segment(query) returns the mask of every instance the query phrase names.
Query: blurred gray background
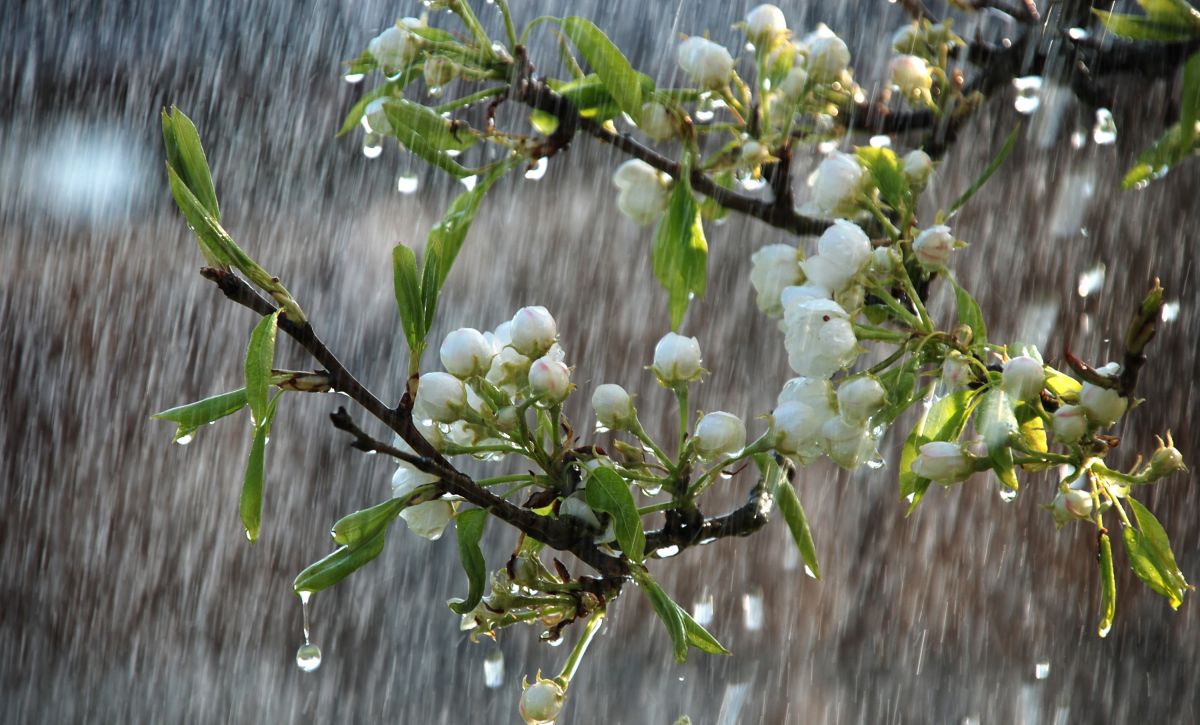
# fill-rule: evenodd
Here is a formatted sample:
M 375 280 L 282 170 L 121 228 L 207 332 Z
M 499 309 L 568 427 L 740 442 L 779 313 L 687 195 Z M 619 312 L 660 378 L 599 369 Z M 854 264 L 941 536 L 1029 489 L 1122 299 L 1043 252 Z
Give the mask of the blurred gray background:
M 326 653 L 320 670 L 306 675 L 293 662 L 301 637 L 300 605 L 289 589 L 294 573 L 329 550 L 328 527 L 341 515 L 389 496 L 390 463 L 353 452 L 326 422 L 341 397 L 291 395 L 281 407 L 269 452 L 264 537 L 247 546 L 236 515 L 248 433 L 241 417 L 222 422 L 182 448 L 150 413 L 240 385 L 241 357 L 253 319 L 195 274 L 203 262 L 167 191 L 157 114 L 174 102 L 196 121 L 209 152 L 227 226 L 247 250 L 288 283 L 323 336 L 367 385 L 391 400 L 400 393 L 406 356 L 391 291 L 389 248 L 398 241 L 419 244 L 459 186 L 418 166 L 393 144 L 367 160 L 359 133 L 333 139 L 342 117 L 366 86 L 345 83 L 339 66 L 396 18 L 422 10 L 416 2 L 7 2 L 0 19 L 0 474 L 0 720 L 7 722 L 515 722 L 521 676 L 558 669 L 567 652 L 536 643 L 536 629 L 510 629 L 495 643 L 469 644 L 444 601 L 465 591 L 453 540 L 430 543 L 396 527 L 380 560 L 314 602 L 313 637 Z M 1015 503 L 1003 503 L 984 477 L 947 491 L 934 490 L 911 518 L 896 498 L 894 430 L 887 469 L 846 475 L 822 463 L 802 472 L 797 483 L 813 524 L 825 581 L 806 578 L 779 521 L 757 536 L 692 550 L 653 569 L 684 606 L 713 606 L 712 630 L 736 655 L 672 663 L 666 633 L 633 588 L 620 600 L 572 688 L 562 723 L 669 723 L 684 713 L 698 723 L 1112 722 L 1197 720 L 1200 616 L 1191 598 L 1175 613 L 1118 562 L 1118 620 L 1107 640 L 1098 639 L 1094 531 L 1079 525 L 1057 532 L 1041 505 L 1053 496 L 1053 480 L 1030 475 Z M 953 263 L 990 317 L 993 338 L 1034 340 L 1057 363 L 1064 345 L 1096 363 L 1110 358 L 1131 307 L 1158 274 L 1178 312 L 1154 345 L 1141 392 L 1149 402 L 1122 421 L 1116 461 L 1127 465 L 1169 426 L 1189 462 L 1200 460 L 1196 429 L 1198 164 L 1186 165 L 1142 192 L 1120 192 L 1118 179 L 1171 115 L 1172 84 L 1131 77 L 1114 81 L 1116 143 L 1092 141 L 1093 112 L 1048 85 L 1031 119 L 1013 111 L 1014 89 L 1003 87 L 963 134 L 930 184 L 928 216 L 971 183 L 1018 120 L 1025 120 L 1024 143 L 956 222 L 956 235 L 972 243 Z M 539 182 L 506 178 L 488 197 L 443 296 L 435 337 L 459 326 L 493 328 L 523 304 L 544 304 L 555 314 L 580 393 L 571 411 L 580 429 L 591 429 L 584 401 L 598 382 L 626 383 L 656 428 L 667 431 L 669 400 L 643 369 L 667 323 L 666 304 L 649 271 L 650 232 L 618 215 L 609 176 L 620 160 L 611 149 L 580 137 Z M 696 403 L 752 417 L 767 411 L 788 373 L 780 333 L 754 309 L 748 256 L 761 245 L 789 240 L 776 230 L 739 219 L 710 228 L 710 293 L 691 310 L 684 330 L 699 337 L 711 373 Z M 609 32 L 646 73 L 670 80 L 678 34 L 705 32 L 734 49 L 742 36 L 729 27 L 754 3 L 513 1 L 519 25 L 543 13 L 587 15 Z M 780 2 L 798 35 L 823 19 L 851 44 L 859 81 L 870 90 L 884 75 L 883 39 L 907 20 L 901 8 L 882 2 Z M 1149 494 L 1189 579 L 1200 580 L 1200 500 L 1191 476 L 1178 475 Z M 724 484 L 711 511 L 740 503 L 752 482 L 746 474 Z M 501 566 L 514 537 L 492 525 L 488 565 Z M 500 653 L 506 666 L 498 688 L 484 686 L 483 661 Z M 300 349 L 282 343 L 280 365 L 311 367 Z M 1005 33 L 995 14 L 960 25 Z M 398 194 L 397 178 L 418 173 L 418 193 Z M 534 60 L 549 74 L 558 66 L 543 42 Z M 1102 285 L 1081 285 L 1079 277 L 1103 264 Z M 495 7 L 477 4 L 485 23 L 499 29 Z M 939 288 L 933 305 L 944 320 L 952 311 Z

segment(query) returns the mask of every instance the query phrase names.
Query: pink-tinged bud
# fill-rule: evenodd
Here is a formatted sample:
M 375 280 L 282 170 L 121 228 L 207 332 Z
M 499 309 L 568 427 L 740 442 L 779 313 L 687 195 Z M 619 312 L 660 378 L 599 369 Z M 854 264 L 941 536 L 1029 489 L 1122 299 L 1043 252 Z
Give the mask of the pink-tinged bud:
M 745 424 L 738 416 L 725 412 L 707 413 L 697 424 L 692 441 L 698 455 L 705 460 L 712 460 L 732 454 L 740 450 L 745 446 L 747 434 Z
M 1107 426 L 1116 422 L 1124 413 L 1128 406 L 1128 400 L 1113 389 L 1101 387 L 1089 382 L 1084 382 L 1079 393 L 1079 404 L 1087 413 L 1089 420 L 1100 426 Z
M 956 391 L 965 388 L 970 382 L 972 378 L 971 365 L 961 353 L 955 350 L 950 350 L 944 360 L 942 370 L 942 379 L 950 389 Z
M 906 99 L 911 100 L 929 92 L 932 87 L 933 77 L 928 65 L 924 59 L 913 55 L 903 55 L 891 60 L 891 74 L 892 82 L 899 88 L 901 93 Z
M 921 266 L 927 269 L 939 269 L 945 266 L 955 248 L 955 241 L 948 226 L 938 225 L 924 230 L 918 234 L 913 243 L 913 252 Z
M 1086 434 L 1088 427 L 1088 421 L 1085 410 L 1081 406 L 1075 405 L 1063 405 L 1054 412 L 1051 423 L 1051 429 L 1056 440 L 1061 443 L 1076 443 Z
M 558 403 L 565 399 L 571 390 L 569 369 L 563 362 L 543 357 L 531 363 L 528 375 L 530 390 L 533 395 L 550 403 Z

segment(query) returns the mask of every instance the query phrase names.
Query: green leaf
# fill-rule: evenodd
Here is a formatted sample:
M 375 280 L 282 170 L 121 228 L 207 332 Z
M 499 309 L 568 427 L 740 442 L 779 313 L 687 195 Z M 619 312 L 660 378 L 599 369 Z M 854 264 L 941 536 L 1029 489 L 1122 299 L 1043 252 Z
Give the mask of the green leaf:
M 683 621 L 686 640 L 688 645 L 708 654 L 721 655 L 731 655 L 730 651 L 726 648 L 710 633 L 701 625 L 695 621 L 685 609 L 677 607 Z
M 1014 491 L 1019 490 L 1019 481 L 1016 475 L 1012 449 L 1006 446 L 997 448 L 989 453 L 993 471 L 1001 483 L 1007 488 Z
M 1200 12 L 1195 9 L 1185 0 L 1138 0 L 1138 3 L 1153 21 L 1182 28 L 1190 28 L 1200 35 Z
M 1081 389 L 1081 385 L 1079 381 L 1069 376 L 1052 369 L 1049 369 L 1045 383 L 1045 388 L 1061 399 L 1076 400 Z
M 437 225 L 430 231 L 425 249 L 420 289 L 423 303 L 423 327 L 427 331 L 433 322 L 441 289 L 464 242 L 484 197 L 493 184 L 512 168 L 524 162 L 524 156 L 514 155 L 493 167 L 472 189 L 462 193 L 453 201 Z
M 405 496 L 398 498 L 393 498 L 371 507 L 351 513 L 336 522 L 331 532 L 335 544 L 353 547 L 371 539 L 387 528 L 407 505 L 413 496 Z
M 255 427 L 250 452 L 248 456 L 239 502 L 239 514 L 248 538 L 252 542 L 256 541 L 260 535 L 264 479 L 265 475 L 265 447 L 276 410 L 279 394 L 268 405 L 264 418 Z
M 530 113 L 529 120 L 534 129 L 539 133 L 545 136 L 550 136 L 559 127 L 559 121 L 557 117 L 547 112 L 535 110 Z
M 231 266 L 234 262 L 227 249 L 233 243 L 223 228 L 216 222 L 208 211 L 187 187 L 185 182 L 168 162 L 167 169 L 170 188 L 175 199 L 189 226 L 197 238 L 201 251 L 209 265 L 214 267 Z
M 1100 637 L 1106 637 L 1110 631 L 1115 615 L 1116 592 L 1111 543 L 1108 533 L 1100 533 L 1099 538 L 1099 554 L 1098 559 L 1101 578 L 1102 612 L 1098 632 Z
M 395 95 L 397 91 L 401 91 L 422 74 L 422 64 L 412 64 L 403 71 L 399 78 L 384 83 L 373 89 L 357 101 L 348 113 L 335 137 L 340 137 L 348 133 L 360 124 L 367 106 L 376 99 Z
M 909 501 L 909 506 L 906 515 L 911 515 L 932 482 L 916 475 L 911 469 L 912 463 L 919 454 L 919 447 L 932 441 L 958 442 L 980 399 L 977 390 L 962 390 L 941 398 L 930 409 L 924 419 L 918 423 L 908 437 L 902 449 L 900 464 L 900 498 Z
M 444 152 L 449 151 L 463 151 L 477 141 L 477 134 L 467 127 L 453 131 L 451 122 L 426 106 L 399 98 L 385 100 L 383 110 L 391 127 L 390 134 L 407 149 L 430 164 L 458 178 L 474 175 L 474 171 L 464 168 Z
M 473 610 L 482 599 L 486 577 L 486 563 L 479 544 L 484 531 L 488 515 L 485 509 L 475 508 L 458 513 L 455 518 L 455 526 L 461 563 L 468 579 L 468 595 L 464 601 L 450 604 L 450 608 L 457 614 L 465 614 Z
M 916 356 L 909 355 L 902 364 L 891 368 L 880 377 L 880 381 L 888 394 L 885 406 L 875 418 L 880 424 L 888 425 L 905 412 L 917 399 L 917 383 L 920 364 Z
M 1115 35 L 1131 40 L 1162 42 L 1177 42 L 1189 40 L 1197 34 L 1196 30 L 1188 27 L 1153 20 L 1148 17 L 1114 13 L 1093 9 L 1093 12 L 1107 29 Z
M 980 306 L 970 293 L 959 285 L 951 276 L 950 280 L 955 290 L 957 311 L 959 324 L 969 327 L 972 332 L 972 345 L 985 344 L 987 340 L 987 333 L 986 324 Z
M 1025 403 L 1018 406 L 1015 412 L 1022 444 L 1025 449 L 1046 454 L 1049 450 L 1044 421 L 1033 404 Z M 1041 464 L 1035 465 L 1025 464 L 1026 470 L 1044 470 L 1052 466 L 1049 464 Z
M 1173 609 L 1177 609 L 1182 603 L 1186 591 L 1192 588 L 1187 582 L 1177 564 L 1166 533 L 1161 524 L 1152 513 L 1132 497 L 1127 497 L 1128 502 L 1133 511 L 1139 531 L 1131 527 L 1125 527 L 1122 533 L 1133 570 L 1150 588 L 1166 598 Z
M 621 52 L 603 32 L 587 19 L 580 17 L 565 17 L 559 23 L 565 35 L 569 37 L 579 52 L 600 78 L 620 108 L 635 120 L 640 116 L 642 97 L 641 79 Z
M 1009 134 L 1001 149 L 989 163 L 985 170 L 959 198 L 953 203 L 946 216 L 947 218 L 951 217 L 977 193 L 1000 167 L 1014 147 L 1022 126 L 1018 124 Z
M 613 518 L 615 535 L 622 550 L 631 561 L 638 564 L 645 558 L 645 536 L 635 501 L 630 491 L 629 486 L 621 476 L 610 468 L 598 467 L 591 472 L 586 487 L 586 499 L 588 506 L 594 510 L 606 513 Z
M 1139 156 L 1137 164 L 1128 171 L 1122 182 L 1122 188 L 1126 190 L 1137 187 L 1152 180 L 1156 180 L 1165 176 L 1171 168 L 1186 159 L 1195 149 L 1194 143 L 1185 142 L 1180 124 L 1174 124 L 1156 142 Z
M 816 579 L 820 580 L 820 569 L 810 528 L 804 511 L 794 487 L 787 479 L 783 470 L 772 456 L 765 454 L 756 454 L 754 459 L 761 473 L 764 485 L 777 503 L 800 554 L 808 569 Z
M 667 210 L 657 227 L 653 243 L 652 256 L 654 274 L 668 294 L 672 330 L 678 329 L 692 296 L 703 297 L 706 289 L 708 248 L 704 234 L 699 205 L 693 195 L 685 173 L 675 183 L 669 201 Z
M 176 423 L 178 427 L 173 440 L 177 441 L 192 434 L 199 428 L 238 411 L 246 406 L 246 389 L 243 387 L 236 390 L 214 396 L 192 403 L 176 407 L 154 414 L 151 418 Z
M 295 579 L 293 585 L 294 592 L 298 594 L 305 592 L 316 593 L 334 585 L 378 556 L 383 550 L 386 538 L 386 529 L 380 531 L 376 536 L 355 547 L 342 546 L 323 558 L 305 568 Z
M 172 167 L 203 208 L 219 222 L 221 216 L 209 165 L 196 129 L 191 120 L 176 107 L 172 106 L 169 113 L 164 109 L 162 113 L 162 125 L 168 165 Z
M 421 281 L 418 274 L 416 256 L 411 248 L 403 244 L 398 244 L 393 250 L 393 277 L 395 298 L 408 345 L 413 356 L 418 358 L 423 350 L 430 325 L 425 321 L 421 289 Z
M 1196 125 L 1200 117 L 1200 52 L 1192 54 L 1185 64 L 1183 74 L 1180 103 L 1180 124 L 1182 135 L 1182 139 L 1186 145 L 1191 146 L 1195 142 L 1197 135 Z
M 260 426 L 267 412 L 269 386 L 272 372 L 278 320 L 280 309 L 262 318 L 252 332 L 245 359 L 246 397 L 256 426 Z
M 908 180 L 904 173 L 902 162 L 890 148 L 866 146 L 856 148 L 855 153 L 869 173 L 883 200 L 894 209 L 903 209 L 908 206 L 911 196 Z
M 641 589 L 645 592 L 658 616 L 665 623 L 673 643 L 675 660 L 681 663 L 686 661 L 689 642 L 687 627 L 684 619 L 685 613 L 662 589 L 644 567 L 633 567 L 632 574 Z

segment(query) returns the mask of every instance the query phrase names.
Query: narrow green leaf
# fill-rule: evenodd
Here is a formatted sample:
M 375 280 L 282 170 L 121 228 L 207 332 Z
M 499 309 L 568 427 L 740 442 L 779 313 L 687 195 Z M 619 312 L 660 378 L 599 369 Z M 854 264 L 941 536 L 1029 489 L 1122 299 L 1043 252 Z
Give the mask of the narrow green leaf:
M 406 69 L 397 80 L 386 82 L 373 89 L 357 101 L 348 113 L 335 137 L 340 137 L 350 132 L 360 125 L 367 106 L 376 99 L 391 96 L 405 88 L 421 74 L 423 68 L 419 63 Z
M 632 575 L 641 589 L 645 592 L 658 616 L 665 624 L 672 639 L 675 660 L 681 663 L 686 661 L 689 639 L 683 611 L 662 589 L 643 567 L 633 567 Z
M 866 146 L 856 148 L 855 153 L 869 173 L 883 200 L 894 209 L 902 209 L 907 206 L 911 195 L 908 180 L 904 173 L 902 162 L 890 148 Z
M 341 546 L 325 557 L 305 568 L 296 578 L 293 584 L 293 589 L 297 594 L 305 592 L 316 593 L 334 585 L 378 556 L 383 550 L 386 538 L 386 530 L 382 530 L 374 537 L 365 541 L 357 547 Z
M 580 17 L 565 17 L 560 22 L 563 32 L 570 38 L 575 47 L 601 79 L 610 93 L 622 110 L 636 120 L 640 115 L 642 103 L 642 92 L 641 81 L 629 62 L 621 52 L 603 32 L 587 19 Z
M 1142 7 L 1150 19 L 1156 22 L 1170 25 L 1181 28 L 1190 28 L 1200 35 L 1200 13 L 1185 0 L 1138 0 L 1138 5 Z
M 1000 447 L 988 454 L 992 464 L 992 469 L 998 479 L 1005 487 L 1014 491 L 1019 490 L 1019 481 L 1016 475 L 1012 449 L 1008 447 Z
M 1001 149 L 989 163 L 983 172 L 972 184 L 953 204 L 947 214 L 947 218 L 951 217 L 977 193 L 1000 167 L 1014 147 L 1022 126 L 1018 124 L 1009 134 Z
M 441 289 L 464 242 L 484 197 L 493 184 L 508 171 L 524 162 L 524 157 L 515 154 L 497 165 L 482 178 L 478 182 L 474 188 L 459 195 L 451 204 L 439 222 L 429 233 L 424 253 L 420 290 L 422 298 L 423 314 L 423 326 L 426 331 L 432 326 Z
M 777 489 L 776 501 L 805 564 L 815 578 L 819 580 L 821 576 L 814 543 L 808 522 L 797 493 L 791 483 L 783 479 Z
M 1196 35 L 1196 31 L 1190 28 L 1156 21 L 1148 17 L 1114 13 L 1094 9 L 1092 11 L 1109 31 L 1116 35 L 1130 40 L 1164 42 L 1176 42 L 1188 40 Z
M 1126 526 L 1123 535 L 1134 571 L 1150 588 L 1167 598 L 1172 608 L 1177 609 L 1182 603 L 1186 591 L 1192 588 L 1187 582 L 1177 564 L 1165 530 L 1155 516 L 1139 502 L 1129 496 L 1127 500 L 1133 511 L 1140 532 Z
M 1180 101 L 1180 116 L 1181 140 L 1183 144 L 1190 147 L 1194 145 L 1198 134 L 1196 126 L 1200 118 L 1200 51 L 1190 56 L 1184 67 Z
M 252 542 L 256 541 L 260 535 L 265 468 L 265 448 L 275 413 L 279 394 L 268 405 L 265 416 L 259 424 L 255 426 L 250 452 L 248 456 L 239 502 L 239 514 L 248 538 Z
M 455 518 L 455 526 L 461 563 L 468 579 L 468 595 L 464 601 L 453 603 L 449 606 L 455 613 L 465 614 L 473 610 L 482 599 L 486 577 L 486 563 L 479 543 L 484 531 L 488 515 L 485 509 L 475 508 L 458 513 Z
M 262 318 L 252 332 L 245 359 L 246 397 L 256 426 L 260 426 L 267 412 L 269 387 L 273 364 L 279 311 L 275 312 Z
M 972 332 L 972 344 L 982 344 L 987 342 L 987 329 L 983 314 L 979 305 L 972 295 L 959 285 L 957 281 L 950 277 L 951 282 L 955 290 L 956 302 L 959 324 L 968 326 Z
M 592 471 L 587 483 L 585 495 L 588 506 L 594 510 L 606 513 L 612 517 L 617 540 L 622 550 L 631 561 L 639 564 L 645 557 L 645 536 L 635 501 L 627 483 L 617 472 L 605 467 L 598 467 Z
M 209 165 L 196 129 L 191 120 L 176 107 L 172 105 L 169 114 L 165 109 L 162 113 L 163 134 L 167 152 L 168 164 L 174 168 L 188 188 L 206 210 L 219 222 L 221 216 Z
M 331 532 L 334 543 L 347 546 L 356 546 L 372 538 L 388 527 L 391 523 L 408 504 L 410 496 L 393 498 L 374 506 L 351 513 L 336 522 Z
M 889 424 L 905 412 L 918 398 L 917 391 L 918 372 L 920 367 L 919 360 L 914 356 L 910 355 L 899 365 L 893 367 L 879 377 L 888 395 L 884 409 L 877 414 L 876 419 L 879 423 L 885 425 Z
M 672 329 L 678 329 L 692 296 L 703 297 L 706 289 L 708 248 L 703 229 L 699 204 L 695 200 L 685 173 L 683 178 L 675 181 L 666 212 L 657 227 L 653 243 L 652 256 L 654 274 L 667 292 Z
M 235 263 L 227 252 L 227 234 L 211 216 L 201 203 L 187 187 L 185 182 L 168 162 L 167 167 L 169 183 L 172 194 L 192 231 L 196 237 L 202 253 L 209 265 L 214 267 L 231 266 Z
M 912 514 L 932 482 L 913 473 L 911 469 L 912 463 L 919 454 L 919 447 L 932 441 L 958 442 L 980 399 L 977 390 L 962 390 L 940 399 L 930 409 L 924 419 L 917 424 L 906 440 L 902 450 L 900 462 L 900 497 L 909 503 L 906 515 Z
M 418 274 L 416 256 L 411 248 L 403 244 L 398 244 L 393 250 L 393 272 L 394 292 L 398 310 L 409 348 L 413 355 L 418 357 L 423 350 L 429 327 L 425 319 L 421 290 L 421 280 Z
M 468 128 L 454 129 L 452 122 L 427 106 L 401 98 L 390 98 L 384 102 L 383 110 L 392 128 L 392 134 L 405 146 L 411 148 L 410 140 L 414 137 L 420 138 L 429 147 L 439 152 L 443 152 L 448 150 L 461 152 L 471 147 L 478 139 L 477 133 Z
M 721 655 L 731 655 L 730 651 L 726 648 L 710 633 L 701 625 L 694 620 L 686 610 L 676 605 L 683 621 L 686 640 L 690 646 L 708 654 Z
M 1170 126 L 1156 142 L 1139 155 L 1138 162 L 1126 175 L 1122 181 L 1122 188 L 1127 190 L 1164 177 L 1170 169 L 1184 160 L 1196 149 L 1194 141 L 1190 143 L 1185 141 L 1180 124 Z
M 1099 538 L 1099 554 L 1098 558 L 1101 580 L 1102 610 L 1098 633 L 1102 638 L 1107 636 L 1111 628 L 1115 615 L 1116 592 L 1111 543 L 1108 533 L 1100 533 Z
M 172 408 L 152 415 L 152 419 L 165 420 L 178 424 L 174 440 L 178 440 L 192 434 L 200 427 L 237 412 L 246 406 L 246 389 L 244 387 L 236 390 L 214 396 L 192 403 Z

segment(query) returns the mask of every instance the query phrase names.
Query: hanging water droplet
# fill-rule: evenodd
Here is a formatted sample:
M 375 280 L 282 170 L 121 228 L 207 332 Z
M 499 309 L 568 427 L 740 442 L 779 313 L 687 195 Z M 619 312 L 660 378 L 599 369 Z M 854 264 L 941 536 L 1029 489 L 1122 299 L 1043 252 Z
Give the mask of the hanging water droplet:
M 1071 134 L 1070 141 L 1072 148 L 1077 150 L 1082 148 L 1086 145 L 1087 135 L 1083 130 L 1076 130 Z
M 763 600 L 761 591 L 756 591 L 743 594 L 742 598 L 743 618 L 744 627 L 749 631 L 760 631 L 763 625 Z
M 718 474 L 718 477 L 722 480 L 729 480 L 733 478 L 733 473 L 726 469 L 722 469 Z
M 637 484 L 642 492 L 648 496 L 655 496 L 662 492 L 662 485 L 660 480 L 656 479 L 655 481 L 649 482 L 639 481 Z
M 598 435 L 604 434 L 609 432 L 609 428 L 598 421 L 597 421 L 594 426 L 593 432 Z
M 1178 318 L 1180 310 L 1180 304 L 1178 300 L 1165 303 L 1162 309 L 1161 316 L 1162 321 L 1167 322 L 1171 322 Z
M 837 142 L 833 140 L 829 140 L 818 143 L 817 149 L 819 154 L 826 155 L 833 152 L 837 147 Z M 816 173 L 815 170 L 810 176 L 808 180 L 808 185 L 811 186 L 815 183 Z
M 532 167 L 525 172 L 524 177 L 529 180 L 538 180 L 544 177 L 548 168 L 548 161 L 547 157 L 541 157 L 536 161 Z
M 369 159 L 374 159 L 381 155 L 383 149 L 381 139 L 379 135 L 374 133 L 369 133 L 364 136 L 362 151 L 365 157 Z
M 766 181 L 761 178 L 756 178 L 749 176 L 738 181 L 740 185 L 746 192 L 754 192 L 766 186 Z
M 711 93 L 706 92 L 700 95 L 696 111 L 694 115 L 696 121 L 703 122 L 709 122 L 714 116 L 713 109 L 715 105 L 712 100 Z
M 816 579 L 818 578 L 816 573 L 811 569 L 812 568 L 805 563 L 804 570 L 805 574 L 811 578 Z
M 1099 108 L 1095 114 L 1095 123 L 1092 133 L 1092 137 L 1095 143 L 1099 145 L 1109 145 L 1115 142 L 1117 138 L 1117 128 L 1112 114 L 1110 110 L 1106 108 Z
M 471 175 L 473 176 L 464 177 L 459 180 L 468 191 L 472 190 L 475 187 L 478 180 L 477 176 Z
M 1085 298 L 1101 289 L 1105 279 L 1106 273 L 1106 266 L 1103 262 L 1098 262 L 1080 275 L 1077 287 L 1077 291 L 1078 295 Z
M 1050 664 L 1047 660 L 1042 662 L 1038 662 L 1035 666 L 1035 675 L 1036 679 L 1041 680 L 1048 678 L 1050 671 Z
M 887 148 L 891 146 L 891 138 L 883 134 L 872 136 L 869 140 L 869 146 L 877 148 Z
M 456 158 L 461 155 L 462 151 L 457 149 L 447 149 L 443 152 L 447 156 L 451 158 Z
M 419 176 L 409 173 L 402 173 L 397 180 L 397 190 L 403 194 L 410 194 L 416 192 L 419 186 Z
M 344 81 L 350 84 L 356 84 L 360 82 L 365 78 L 365 74 L 361 73 L 349 73 L 344 75 Z
M 668 546 L 657 549 L 655 553 L 656 557 L 661 559 L 673 557 L 679 553 L 679 547 L 675 545 L 670 545 Z
M 440 98 L 443 94 L 443 87 L 439 86 L 432 86 L 427 88 L 426 95 L 430 98 Z
M 706 591 L 697 598 L 693 605 L 693 619 L 702 626 L 706 626 L 712 621 L 715 607 L 713 595 Z
M 185 446 L 194 440 L 195 436 L 194 433 L 188 433 L 176 439 L 175 443 L 181 446 Z
M 503 651 L 496 649 L 488 653 L 483 660 L 483 666 L 485 687 L 492 689 L 498 688 L 503 684 L 503 680 L 505 665 Z
M 998 491 L 1001 500 L 1006 503 L 1012 502 L 1017 497 L 1018 491 L 1001 484 Z
M 1038 76 L 1028 76 L 1013 79 L 1013 85 L 1017 92 L 1017 96 L 1014 100 L 1014 107 L 1017 112 L 1026 115 L 1032 114 L 1041 105 L 1041 91 L 1044 80 Z
M 316 644 L 306 643 L 297 650 L 296 657 L 296 662 L 298 667 L 305 672 L 312 672 L 319 668 L 321 664 L 322 658 L 321 650 Z

